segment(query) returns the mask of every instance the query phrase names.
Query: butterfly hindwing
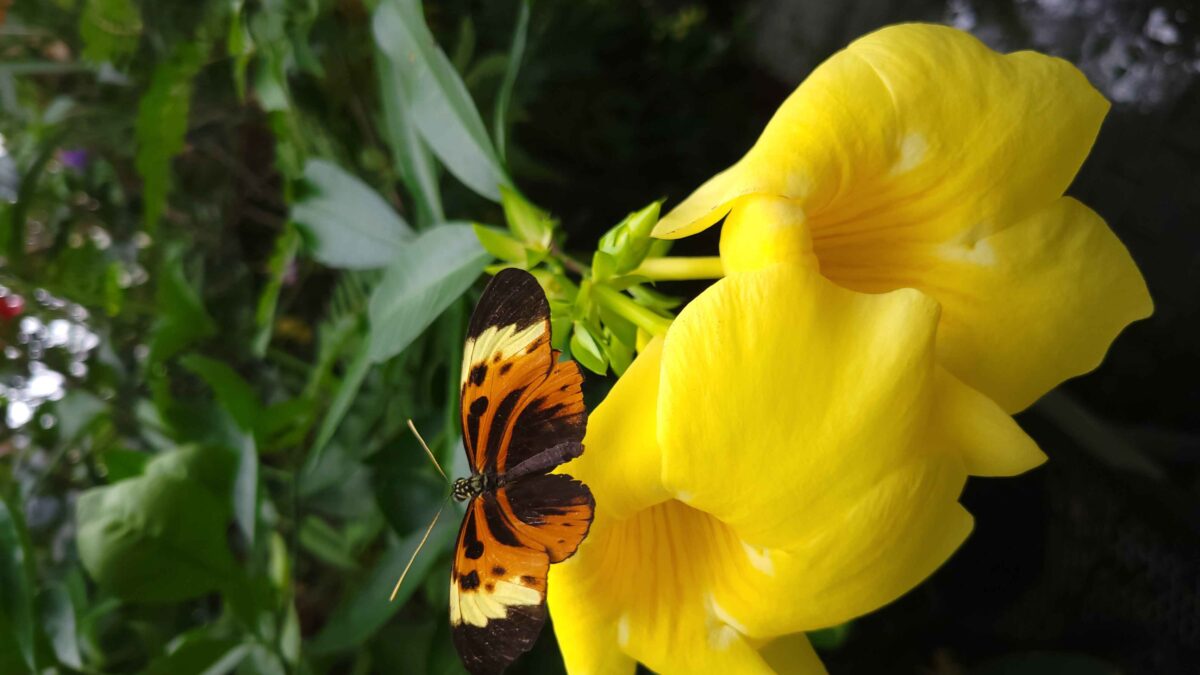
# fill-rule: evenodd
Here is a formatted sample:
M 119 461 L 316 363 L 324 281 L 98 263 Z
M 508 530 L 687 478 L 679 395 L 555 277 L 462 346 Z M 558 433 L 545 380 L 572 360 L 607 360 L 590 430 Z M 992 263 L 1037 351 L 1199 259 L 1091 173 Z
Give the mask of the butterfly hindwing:
M 453 640 L 465 666 L 474 675 L 500 672 L 518 656 L 532 647 L 546 618 L 545 594 L 549 557 L 546 552 L 522 545 L 503 515 L 495 495 L 486 493 L 471 500 L 461 527 L 451 576 L 450 613 Z

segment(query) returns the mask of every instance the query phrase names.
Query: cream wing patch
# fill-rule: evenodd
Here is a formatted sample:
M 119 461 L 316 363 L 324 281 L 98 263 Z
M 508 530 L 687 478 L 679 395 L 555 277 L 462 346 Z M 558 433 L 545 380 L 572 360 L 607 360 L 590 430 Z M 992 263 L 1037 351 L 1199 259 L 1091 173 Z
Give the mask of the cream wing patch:
M 542 603 L 542 593 L 536 589 L 527 587 L 520 583 L 519 576 L 511 579 L 496 581 L 493 590 L 489 592 L 479 588 L 468 591 L 462 591 L 457 583 L 451 582 L 450 601 L 451 625 L 456 626 L 464 624 L 480 627 L 486 626 L 490 620 L 506 618 L 508 612 L 507 607 L 538 605 Z
M 529 345 L 547 331 L 547 322 L 538 321 L 521 330 L 514 324 L 489 327 L 478 336 L 467 340 L 465 344 L 461 378 L 462 383 L 467 381 L 473 366 L 491 361 L 504 361 L 523 352 Z

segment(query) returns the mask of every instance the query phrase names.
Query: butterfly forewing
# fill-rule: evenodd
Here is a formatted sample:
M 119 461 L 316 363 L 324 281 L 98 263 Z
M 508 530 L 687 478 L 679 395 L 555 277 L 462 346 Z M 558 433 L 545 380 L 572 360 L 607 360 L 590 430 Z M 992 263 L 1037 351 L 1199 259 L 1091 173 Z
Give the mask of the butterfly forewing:
M 497 673 L 534 644 L 546 617 L 545 598 L 548 566 L 572 555 L 588 533 L 594 504 L 588 487 L 566 475 L 547 475 L 554 467 L 582 453 L 586 421 L 579 369 L 573 361 L 558 362 L 559 354 L 550 347 L 549 305 L 537 281 L 527 272 L 513 269 L 500 271 L 486 288 L 469 325 L 462 374 L 462 415 L 464 442 L 473 473 L 486 475 L 484 491 L 470 500 L 458 539 L 451 582 L 450 609 L 455 645 L 471 673 Z

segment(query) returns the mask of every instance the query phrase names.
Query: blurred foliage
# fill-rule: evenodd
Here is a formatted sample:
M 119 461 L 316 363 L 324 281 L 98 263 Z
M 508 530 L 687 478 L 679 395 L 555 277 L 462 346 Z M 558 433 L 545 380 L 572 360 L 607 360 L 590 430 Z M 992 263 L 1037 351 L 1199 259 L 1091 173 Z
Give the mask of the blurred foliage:
M 523 103 L 517 83 L 529 36 L 530 4 L 515 1 L 477 26 L 471 13 L 423 7 L 415 0 L 211 0 L 184 5 L 128 0 L 52 0 L 11 10 L 0 72 L 0 249 L 0 344 L 4 349 L 4 435 L 0 442 L 0 672 L 459 672 L 448 629 L 446 575 L 456 518 L 442 520 L 394 603 L 387 594 L 447 491 L 404 426 L 414 418 L 442 462 L 462 476 L 457 394 L 463 333 L 483 272 L 511 264 L 534 270 L 552 295 L 557 346 L 597 373 L 622 372 L 649 334 L 666 328 L 674 303 L 635 274 L 642 260 L 666 252 L 649 241 L 658 202 L 614 226 L 588 267 L 567 253 L 559 222 L 520 193 L 506 158 L 525 157 L 508 132 Z M 529 673 L 561 668 L 551 636 L 521 666 Z

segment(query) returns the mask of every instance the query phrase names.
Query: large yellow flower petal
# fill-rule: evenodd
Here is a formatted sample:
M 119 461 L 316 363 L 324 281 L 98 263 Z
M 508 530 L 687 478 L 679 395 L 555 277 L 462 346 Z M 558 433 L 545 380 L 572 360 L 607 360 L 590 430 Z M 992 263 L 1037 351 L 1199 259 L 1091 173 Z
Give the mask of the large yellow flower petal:
M 853 239 L 879 240 L 977 238 L 1017 221 L 1062 195 L 1091 146 L 1108 104 L 1079 71 L 1065 61 L 1030 52 L 998 55 L 967 33 L 941 26 L 912 24 L 886 28 L 859 39 L 818 67 L 779 109 L 754 147 L 737 164 L 709 181 L 658 223 L 654 235 L 676 239 L 719 221 L 738 197 L 751 194 L 783 196 L 800 203 L 809 217 L 817 246 Z
M 681 674 L 775 673 L 767 658 L 755 648 L 757 643 L 728 622 L 713 603 L 717 590 L 749 569 L 733 529 L 706 514 L 673 500 L 650 507 L 627 519 L 600 523 L 576 556 L 552 568 L 549 603 L 567 669 L 572 673 L 628 673 L 631 658 L 664 675 Z M 771 652 L 776 659 L 783 653 L 801 654 L 805 659 L 784 672 L 821 673 L 818 659 L 787 642 Z M 764 610 L 779 602 L 778 596 Z
M 1077 70 L 1064 61 L 1033 53 L 997 54 L 963 32 L 939 26 L 907 25 L 888 28 L 862 38 L 818 68 L 781 107 L 753 148 L 739 163 L 709 181 L 659 223 L 656 235 L 677 237 L 702 229 L 730 213 L 721 245 L 726 269 L 750 269 L 783 260 L 819 267 L 823 275 L 848 288 L 877 293 L 908 287 L 921 289 L 944 305 L 938 347 L 944 363 L 961 379 L 992 397 L 1010 412 L 1019 411 L 1062 380 L 1095 368 L 1120 329 L 1153 309 L 1143 281 L 1124 247 L 1093 212 L 1062 195 L 1090 148 L 1108 105 Z
M 1127 324 L 1150 315 L 1154 307 L 1143 279 L 1127 251 L 1098 215 L 1072 198 L 1062 198 L 1023 221 L 972 244 L 948 243 L 934 247 L 896 247 L 889 262 L 880 254 L 877 274 L 884 275 L 889 268 L 938 299 L 943 309 L 938 341 L 940 361 L 967 383 L 990 396 L 1010 412 L 1020 411 L 1064 379 L 1093 370 L 1102 360 L 1110 344 Z M 840 282 L 849 287 L 857 286 L 845 275 Z
M 668 333 L 663 351 L 658 434 L 664 483 L 675 497 L 734 526 L 747 541 L 766 548 L 786 546 L 815 534 L 898 467 L 934 450 L 913 445 L 930 418 L 937 303 L 913 289 L 872 296 L 848 291 L 803 268 L 777 265 L 765 269 L 731 275 L 711 286 L 682 311 Z

